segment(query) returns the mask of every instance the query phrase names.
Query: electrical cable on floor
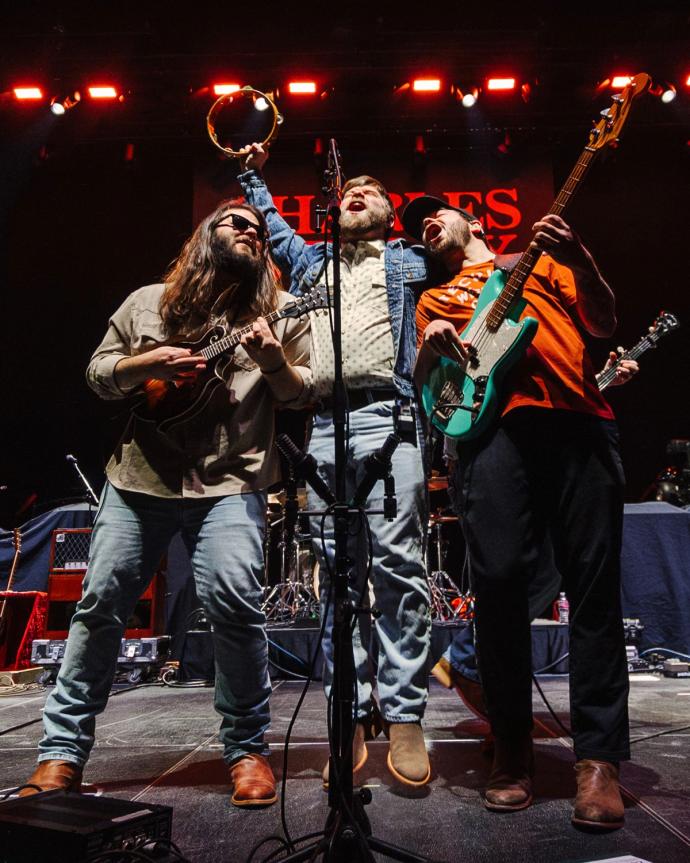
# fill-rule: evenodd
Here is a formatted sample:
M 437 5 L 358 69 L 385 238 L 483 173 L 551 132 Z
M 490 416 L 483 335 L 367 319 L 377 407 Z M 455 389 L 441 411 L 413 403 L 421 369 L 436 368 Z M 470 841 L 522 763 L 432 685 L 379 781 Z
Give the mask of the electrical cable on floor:
M 569 657 L 569 651 L 560 657 L 547 665 L 537 670 L 533 671 L 533 675 L 537 675 L 545 673 L 552 668 L 556 666 L 562 662 Z
M 644 741 L 665 735 L 673 734 L 688 730 L 690 730 L 690 725 L 686 725 L 678 728 L 668 729 L 630 740 L 630 745 L 636 744 Z
M 675 657 L 690 661 L 690 655 L 684 654 L 676 651 L 661 647 L 656 647 L 647 649 L 639 654 L 640 658 L 651 653 L 664 653 L 669 654 Z

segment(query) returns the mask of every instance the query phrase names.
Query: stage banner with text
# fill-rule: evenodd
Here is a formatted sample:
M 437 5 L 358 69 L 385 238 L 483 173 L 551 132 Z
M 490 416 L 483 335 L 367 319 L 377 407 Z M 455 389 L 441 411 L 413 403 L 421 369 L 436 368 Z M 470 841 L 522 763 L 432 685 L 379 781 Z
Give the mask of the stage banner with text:
M 499 160 L 490 153 L 484 157 L 475 153 L 435 154 L 420 166 L 389 153 L 385 159 L 378 155 L 363 162 L 343 152 L 344 168 L 349 178 L 365 174 L 374 176 L 387 187 L 399 215 L 409 201 L 424 194 L 431 194 L 474 213 L 481 221 L 492 249 L 498 253 L 522 251 L 531 240 L 533 223 L 548 211 L 554 197 L 551 164 L 547 156 L 522 157 L 518 160 Z M 326 202 L 321 191 L 322 173 L 315 169 L 312 156 L 290 162 L 279 150 L 279 142 L 274 148 L 263 172 L 279 213 L 308 242 L 320 240 L 317 224 L 317 208 Z M 196 224 L 217 206 L 221 200 L 242 194 L 236 179 L 237 162 L 233 160 L 210 160 L 195 171 L 194 218 Z M 397 218 L 393 236 L 403 235 L 401 223 Z

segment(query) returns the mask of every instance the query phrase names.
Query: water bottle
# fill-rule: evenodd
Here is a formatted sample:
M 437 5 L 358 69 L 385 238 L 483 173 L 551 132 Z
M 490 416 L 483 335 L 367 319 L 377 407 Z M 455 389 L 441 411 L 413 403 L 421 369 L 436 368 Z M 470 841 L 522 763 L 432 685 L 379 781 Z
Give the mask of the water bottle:
M 565 593 L 560 591 L 557 602 L 558 622 L 562 624 L 569 624 L 569 603 Z

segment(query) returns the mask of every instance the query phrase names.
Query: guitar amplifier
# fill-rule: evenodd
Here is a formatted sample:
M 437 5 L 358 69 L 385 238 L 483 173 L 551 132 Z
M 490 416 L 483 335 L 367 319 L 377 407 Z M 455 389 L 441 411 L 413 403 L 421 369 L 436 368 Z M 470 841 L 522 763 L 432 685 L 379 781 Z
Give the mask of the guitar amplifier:
M 48 580 L 48 606 L 47 625 L 42 637 L 49 640 L 66 639 L 70 622 L 82 593 L 82 582 L 88 566 L 91 535 L 92 528 L 54 530 L 51 538 L 50 565 Z M 151 638 L 161 633 L 164 627 L 164 596 L 165 584 L 162 561 L 151 582 L 140 598 L 126 627 L 125 638 Z

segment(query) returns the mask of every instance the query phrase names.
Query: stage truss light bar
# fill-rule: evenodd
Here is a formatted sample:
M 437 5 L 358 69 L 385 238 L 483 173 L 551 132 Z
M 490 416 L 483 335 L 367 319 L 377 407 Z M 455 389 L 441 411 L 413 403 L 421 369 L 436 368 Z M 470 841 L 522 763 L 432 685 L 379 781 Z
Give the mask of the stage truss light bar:
M 31 86 L 26 86 L 24 87 L 15 87 L 13 91 L 16 99 L 21 101 L 38 100 L 44 99 L 42 91 L 39 87 Z
M 615 89 L 622 88 L 626 86 L 631 82 L 632 78 L 628 75 L 614 75 L 611 81 L 611 87 Z
M 316 94 L 316 82 L 312 81 L 292 81 L 288 83 L 288 91 L 290 94 L 299 95 Z
M 434 78 L 422 78 L 413 80 L 412 88 L 414 92 L 440 92 L 441 88 L 441 83 L 440 79 Z
M 119 96 L 116 88 L 112 86 L 102 86 L 90 86 L 86 89 L 91 99 L 115 99 Z
M 239 84 L 235 83 L 221 83 L 217 84 L 214 84 L 212 88 L 214 95 L 219 96 L 231 94 L 240 90 L 241 88 Z
M 516 87 L 516 80 L 513 76 L 509 78 L 489 78 L 487 81 L 487 90 L 494 92 L 503 91 L 505 92 L 514 90 Z

